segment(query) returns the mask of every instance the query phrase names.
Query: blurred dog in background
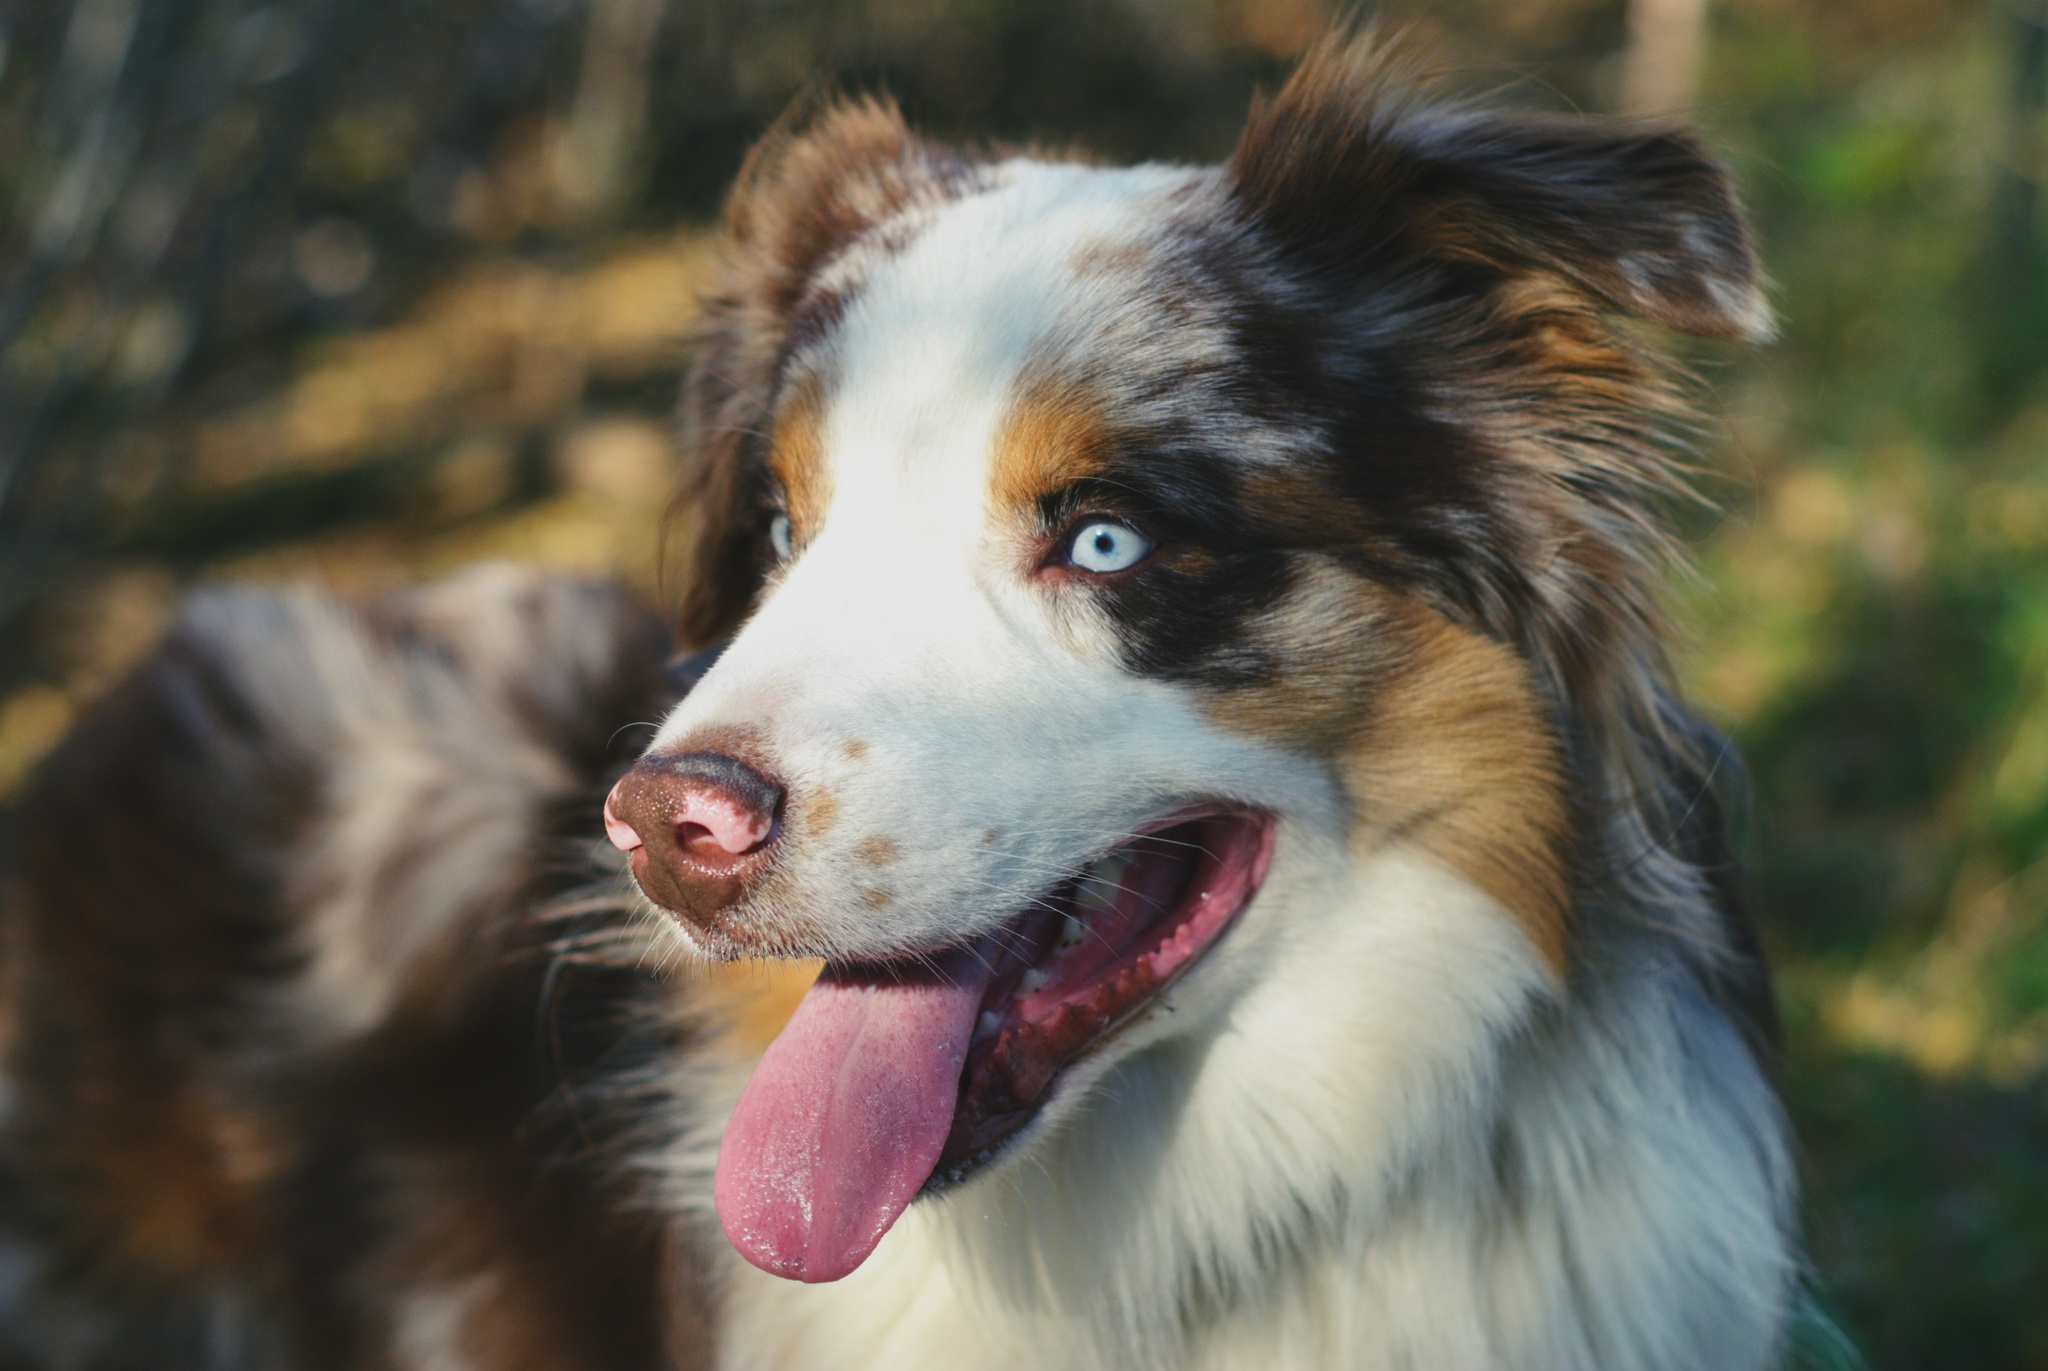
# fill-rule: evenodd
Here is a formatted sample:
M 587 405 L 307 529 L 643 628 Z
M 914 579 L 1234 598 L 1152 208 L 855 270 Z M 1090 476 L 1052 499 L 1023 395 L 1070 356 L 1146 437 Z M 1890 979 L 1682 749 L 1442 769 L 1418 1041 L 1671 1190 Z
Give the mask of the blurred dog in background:
M 1758 338 L 1769 320 L 1728 178 L 1687 134 L 1489 112 L 1440 98 L 1371 46 L 1332 40 L 1258 107 L 1225 165 L 1116 167 L 926 143 L 882 102 L 838 102 L 769 135 L 731 197 L 731 258 L 687 393 L 698 523 L 682 639 L 713 650 L 664 675 L 665 634 L 616 594 L 495 570 L 356 609 L 304 595 L 210 594 L 46 765 L 16 838 L 5 932 L 18 1355 L 64 1365 L 411 1367 L 880 1366 L 1763 1368 L 1776 1363 L 1797 1274 L 1787 1137 L 1763 1062 L 1775 1030 L 1767 975 L 1738 898 L 1723 801 L 1733 762 L 1670 687 L 1658 601 L 1684 403 L 1629 318 L 1712 338 Z M 637 761 L 620 729 L 664 718 Z

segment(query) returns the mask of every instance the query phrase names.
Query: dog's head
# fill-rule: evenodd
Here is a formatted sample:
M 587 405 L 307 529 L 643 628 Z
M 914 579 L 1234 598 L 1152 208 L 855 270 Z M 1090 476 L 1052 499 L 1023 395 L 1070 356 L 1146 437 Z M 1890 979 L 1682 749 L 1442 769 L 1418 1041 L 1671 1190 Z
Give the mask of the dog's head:
M 1446 1042 L 1568 975 L 1587 758 L 1646 718 L 1657 669 L 1650 493 L 1669 478 L 1657 451 L 1672 409 L 1620 315 L 1719 338 L 1759 334 L 1766 319 L 1746 235 L 1723 173 L 1688 137 L 1435 103 L 1356 48 L 1333 43 L 1258 108 L 1226 165 L 1124 167 L 958 153 L 919 141 L 883 103 L 843 103 L 756 150 L 729 211 L 734 260 L 687 397 L 699 464 L 695 564 L 686 635 L 731 643 L 607 803 L 608 828 L 645 889 L 708 955 L 824 958 L 826 970 L 753 1079 L 722 1147 L 716 1196 L 728 1232 L 755 1263 L 805 1280 L 834 1279 L 859 1264 L 919 1189 L 956 1180 L 1091 1103 L 1079 1087 L 1136 1054 L 1222 1031 L 1259 1032 L 1252 998 L 1323 995 L 1337 974 L 1360 996 L 1415 1000 Z M 1356 871 L 1395 852 L 1446 890 L 1427 928 L 1355 894 Z M 1460 898 L 1485 928 L 1461 953 L 1409 955 L 1449 926 Z

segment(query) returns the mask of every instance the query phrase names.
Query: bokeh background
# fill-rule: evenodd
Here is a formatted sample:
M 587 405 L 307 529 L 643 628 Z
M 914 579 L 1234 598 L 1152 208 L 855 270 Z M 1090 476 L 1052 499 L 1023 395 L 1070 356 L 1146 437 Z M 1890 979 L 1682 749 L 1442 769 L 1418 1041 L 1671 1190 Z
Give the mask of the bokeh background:
M 668 521 L 669 413 L 720 195 L 750 138 L 806 87 L 886 87 L 937 134 L 1084 144 L 1118 158 L 1220 156 L 1254 87 L 1273 84 L 1331 17 L 1319 0 L 0 0 L 0 796 L 13 789 L 88 698 L 146 646 L 185 586 L 218 578 L 303 578 L 363 590 L 497 555 L 622 576 L 656 599 L 688 517 Z M 1458 85 L 1531 106 L 1696 117 L 1737 169 L 1755 210 L 1785 332 L 1762 352 L 1688 348 L 1708 388 L 1707 480 L 1719 512 L 1686 514 L 1703 574 L 1677 591 L 1694 634 L 1684 660 L 1694 691 L 1740 739 L 1755 769 L 1755 876 L 1791 1031 L 1785 1085 L 1802 1141 L 1811 1250 L 1821 1293 L 1878 1368 L 2048 1369 L 2048 209 L 2048 0 L 1401 0 L 1364 13 L 1436 51 Z

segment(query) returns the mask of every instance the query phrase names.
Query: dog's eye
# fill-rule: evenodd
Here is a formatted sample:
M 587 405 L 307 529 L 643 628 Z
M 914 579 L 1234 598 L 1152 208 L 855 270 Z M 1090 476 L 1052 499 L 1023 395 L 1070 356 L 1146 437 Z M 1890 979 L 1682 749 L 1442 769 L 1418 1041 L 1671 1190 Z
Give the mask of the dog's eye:
M 786 513 L 777 512 L 771 519 L 768 530 L 769 541 L 776 560 L 782 562 L 789 560 L 792 552 L 792 526 L 790 518 Z
M 1096 520 L 1083 525 L 1075 534 L 1069 550 L 1069 560 L 1073 565 L 1094 573 L 1105 574 L 1127 569 L 1143 559 L 1152 549 L 1151 541 L 1131 527 L 1114 521 Z

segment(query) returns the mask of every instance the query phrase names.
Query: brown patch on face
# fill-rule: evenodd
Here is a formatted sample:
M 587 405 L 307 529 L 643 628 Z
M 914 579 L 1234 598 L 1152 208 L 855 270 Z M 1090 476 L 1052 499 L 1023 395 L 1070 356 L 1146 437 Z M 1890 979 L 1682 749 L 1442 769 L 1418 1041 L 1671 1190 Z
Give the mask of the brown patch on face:
M 882 867 L 892 864 L 900 854 L 898 844 L 892 839 L 884 835 L 874 835 L 862 841 L 855 849 L 855 855 L 862 862 L 871 866 Z
M 810 836 L 821 836 L 830 831 L 835 824 L 838 814 L 838 805 L 835 795 L 830 790 L 820 789 L 812 793 L 800 811 L 805 829 Z
M 1571 828 L 1565 777 L 1557 739 L 1524 663 L 1509 647 L 1426 611 L 1417 611 L 1407 626 L 1404 661 L 1379 688 L 1365 729 L 1338 762 L 1339 774 L 1358 809 L 1356 842 L 1373 846 L 1396 840 L 1416 844 L 1467 877 L 1516 917 L 1554 974 L 1565 971 L 1571 922 L 1571 898 L 1566 854 Z
M 815 376 L 806 376 L 793 385 L 774 424 L 769 453 L 769 467 L 780 487 L 793 528 L 799 538 L 811 535 L 821 526 L 830 495 L 830 477 L 825 465 L 821 432 L 825 411 L 824 386 Z
M 745 960 L 712 965 L 700 993 L 715 1022 L 723 1028 L 725 1040 L 738 1050 L 749 1055 L 761 1054 L 782 1030 L 823 967 L 817 960 Z
M 1354 808 L 1354 845 L 1369 851 L 1397 841 L 1420 848 L 1476 884 L 1518 920 L 1552 971 L 1562 976 L 1568 954 L 1571 902 L 1567 855 L 1572 826 L 1559 744 L 1525 663 L 1512 649 L 1385 588 L 1322 564 L 1306 568 L 1289 603 L 1276 609 L 1266 628 L 1273 655 L 1286 664 L 1274 680 L 1260 687 L 1212 696 L 1211 713 L 1221 724 L 1294 750 L 1328 757 Z
M 849 761 L 859 761 L 865 758 L 869 750 L 869 744 L 864 740 L 857 737 L 845 739 L 842 745 L 842 753 Z
M 891 897 L 888 891 L 880 888 L 867 888 L 862 892 L 861 901 L 864 907 L 873 910 L 878 910 L 887 907 L 891 901 Z
M 1030 385 L 1017 398 L 995 432 L 990 486 L 991 497 L 998 511 L 1012 513 L 1035 510 L 1040 500 L 1104 469 L 1113 434 L 1098 407 L 1077 389 L 1046 380 Z

